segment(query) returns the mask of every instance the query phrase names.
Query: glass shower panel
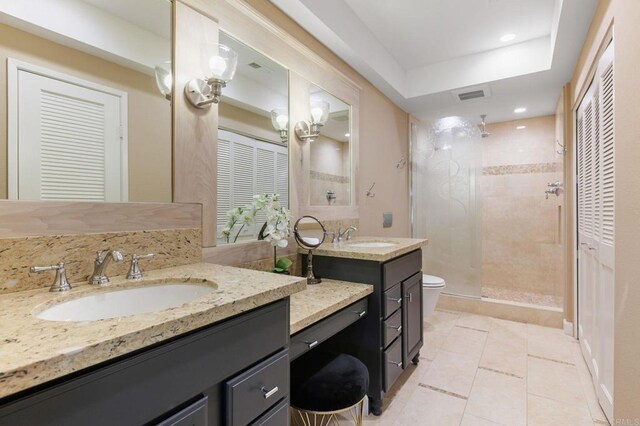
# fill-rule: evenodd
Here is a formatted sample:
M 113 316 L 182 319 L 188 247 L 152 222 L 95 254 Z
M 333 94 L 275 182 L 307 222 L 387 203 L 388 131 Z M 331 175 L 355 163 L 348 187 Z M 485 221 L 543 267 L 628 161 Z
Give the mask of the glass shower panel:
M 430 242 L 423 252 L 423 269 L 425 273 L 442 277 L 447 283 L 443 292 L 474 297 L 481 297 L 482 245 L 481 223 L 482 219 L 480 184 L 482 172 L 482 148 L 480 131 L 474 123 L 461 117 L 448 117 L 436 121 L 432 126 L 428 126 L 411 123 L 412 176 L 412 233 L 415 238 L 427 238 Z

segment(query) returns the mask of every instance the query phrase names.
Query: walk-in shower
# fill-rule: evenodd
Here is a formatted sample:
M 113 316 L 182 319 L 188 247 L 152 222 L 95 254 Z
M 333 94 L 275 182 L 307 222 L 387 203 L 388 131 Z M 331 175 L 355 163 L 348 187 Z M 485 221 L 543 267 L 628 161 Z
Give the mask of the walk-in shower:
M 446 282 L 445 293 L 478 298 L 483 297 L 558 308 L 562 306 L 564 284 L 563 197 L 548 196 L 550 185 L 557 185 L 562 178 L 562 155 L 555 150 L 555 121 L 553 116 L 541 117 L 513 122 L 487 124 L 483 115 L 480 122 L 462 117 L 448 117 L 428 123 L 415 121 L 411 126 L 411 167 L 412 233 L 415 238 L 429 238 L 429 243 L 423 253 L 423 268 L 426 273 L 444 278 Z

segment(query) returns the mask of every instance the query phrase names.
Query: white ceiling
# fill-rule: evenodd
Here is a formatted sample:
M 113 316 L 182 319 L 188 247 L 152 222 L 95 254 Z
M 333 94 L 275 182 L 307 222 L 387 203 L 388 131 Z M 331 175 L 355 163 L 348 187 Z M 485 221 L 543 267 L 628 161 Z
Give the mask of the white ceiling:
M 81 0 L 110 14 L 118 17 L 138 27 L 150 32 L 167 40 L 171 39 L 171 9 L 169 0 Z
M 370 0 L 345 0 L 346 4 L 353 10 L 381 43 L 405 70 L 448 60 L 542 37 L 548 36 L 550 32 L 555 0 L 445 0 L 412 0 L 371 2 Z M 513 41 L 505 43 L 500 42 L 500 37 L 508 33 L 517 33 L 517 37 Z
M 598 0 L 406 0 L 384 1 L 356 0 L 270 0 L 277 6 L 352 66 L 402 108 L 420 118 L 433 119 L 449 115 L 463 115 L 479 121 L 479 114 L 488 114 L 488 123 L 553 113 L 562 87 L 570 79 Z M 491 92 L 491 97 L 459 103 L 452 94 L 452 90 L 487 84 Z M 501 42 L 499 37 L 508 33 L 517 34 L 511 42 Z M 520 105 L 527 108 L 527 113 L 516 115 L 512 110 Z

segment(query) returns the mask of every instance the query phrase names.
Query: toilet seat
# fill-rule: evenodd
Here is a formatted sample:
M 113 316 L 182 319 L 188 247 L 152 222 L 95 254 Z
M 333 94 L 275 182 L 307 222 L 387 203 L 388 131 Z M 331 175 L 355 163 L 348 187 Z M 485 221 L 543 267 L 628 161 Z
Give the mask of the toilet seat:
M 431 275 L 425 274 L 423 274 L 423 285 L 422 283 L 423 288 L 444 288 L 445 286 L 445 280 L 439 277 Z

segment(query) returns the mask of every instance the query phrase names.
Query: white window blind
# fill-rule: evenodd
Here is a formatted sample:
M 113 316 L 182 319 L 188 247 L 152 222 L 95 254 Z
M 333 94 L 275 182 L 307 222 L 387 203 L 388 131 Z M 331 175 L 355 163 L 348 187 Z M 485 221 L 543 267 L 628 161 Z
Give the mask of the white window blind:
M 248 206 L 253 202 L 253 195 L 267 193 L 280 193 L 280 201 L 283 206 L 288 207 L 288 156 L 287 147 L 259 140 L 224 130 L 219 130 L 218 136 L 217 179 L 217 220 L 218 236 L 228 220 L 227 212 L 231 209 Z M 266 219 L 265 213 L 261 212 L 256 216 L 255 225 L 243 228 L 237 241 L 243 240 L 256 239 L 260 230 Z M 237 224 L 231 234 L 231 243 L 241 226 Z M 219 242 L 226 242 L 219 238 Z

